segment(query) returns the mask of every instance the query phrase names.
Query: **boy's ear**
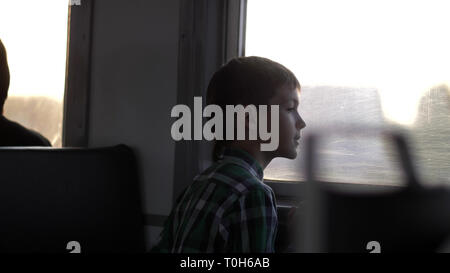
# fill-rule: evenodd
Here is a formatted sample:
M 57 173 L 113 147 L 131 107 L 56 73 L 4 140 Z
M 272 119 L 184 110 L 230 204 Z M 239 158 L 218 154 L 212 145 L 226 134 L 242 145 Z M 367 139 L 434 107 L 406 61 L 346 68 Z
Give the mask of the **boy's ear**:
M 257 121 L 258 123 L 258 112 L 256 112 L 256 114 L 253 118 L 251 114 L 247 112 L 245 114 L 245 125 L 246 135 L 249 139 L 250 140 L 257 140 L 258 138 L 258 132 L 257 130 L 258 126 Z M 251 137 L 253 134 L 253 138 Z
M 245 128 L 247 129 L 249 128 L 250 120 L 250 116 L 248 112 L 246 112 L 245 115 Z
M 254 122 L 256 125 L 257 119 L 257 117 L 253 117 L 255 118 L 255 120 L 251 120 L 251 117 L 249 112 L 245 112 L 245 128 L 247 129 L 249 128 L 251 123 Z M 256 116 L 258 116 L 258 109 L 256 109 Z M 244 105 L 244 107 L 246 107 L 249 105 Z
M 255 117 L 252 119 L 250 115 L 250 113 L 246 112 L 245 115 L 245 127 L 246 129 L 250 128 L 250 124 L 254 123 L 256 126 L 257 122 L 257 118 Z

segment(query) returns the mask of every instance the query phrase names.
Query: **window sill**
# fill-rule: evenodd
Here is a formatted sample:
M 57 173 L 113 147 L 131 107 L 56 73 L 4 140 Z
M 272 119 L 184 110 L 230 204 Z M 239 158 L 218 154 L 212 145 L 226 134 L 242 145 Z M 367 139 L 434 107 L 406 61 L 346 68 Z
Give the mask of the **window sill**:
M 264 180 L 264 183 L 271 187 L 274 191 L 278 202 L 280 206 L 294 206 L 298 203 L 306 199 L 307 187 L 306 181 L 286 181 L 268 180 Z M 388 185 L 366 184 L 347 183 L 335 182 L 328 182 L 322 181 L 317 183 L 332 187 L 339 191 L 362 193 L 374 193 L 387 192 L 394 191 L 401 188 L 406 185 Z

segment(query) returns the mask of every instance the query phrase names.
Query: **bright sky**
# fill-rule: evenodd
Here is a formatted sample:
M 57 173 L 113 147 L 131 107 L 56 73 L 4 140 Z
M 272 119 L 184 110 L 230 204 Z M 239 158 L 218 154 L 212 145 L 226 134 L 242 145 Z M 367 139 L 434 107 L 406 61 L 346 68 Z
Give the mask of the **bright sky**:
M 443 84 L 450 85 L 450 38 L 448 34 L 450 1 L 446 0 L 338 0 L 248 0 L 247 15 L 246 54 L 268 57 L 285 65 L 296 74 L 302 85 L 332 85 L 358 87 L 374 87 L 379 90 L 384 114 L 390 120 L 406 125 L 414 122 L 420 97 L 431 87 Z
M 7 50 L 11 76 L 9 96 L 23 95 L 49 96 L 59 100 L 63 100 L 65 79 L 65 71 L 67 36 L 68 6 L 69 0 L 0 0 L 0 36 Z

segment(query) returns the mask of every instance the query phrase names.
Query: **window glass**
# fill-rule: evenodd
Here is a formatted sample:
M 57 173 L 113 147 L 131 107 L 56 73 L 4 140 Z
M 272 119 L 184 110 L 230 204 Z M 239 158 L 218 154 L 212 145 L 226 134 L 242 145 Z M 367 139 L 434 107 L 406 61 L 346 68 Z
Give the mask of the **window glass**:
M 39 1 L 29 0 L 0 0 L 0 36 L 7 50 L 11 79 L 8 97 L 5 104 L 4 114 L 6 118 L 17 122 L 40 133 L 48 139 L 54 147 L 61 147 L 63 100 L 64 94 L 67 36 L 68 10 L 68 1 L 60 0 L 43 0 Z
M 450 38 L 448 34 L 448 1 L 405 1 L 317 0 L 313 1 L 293 0 L 248 0 L 245 51 L 247 56 L 263 56 L 282 63 L 296 74 L 302 86 L 299 111 L 307 125 L 302 134 L 307 134 L 318 128 L 327 128 L 331 133 L 345 124 L 356 124 L 362 128 L 366 126 L 395 126 L 407 131 L 412 145 L 417 167 L 421 177 L 429 183 L 450 182 L 450 162 L 447 158 L 450 154 L 450 50 Z M 332 182 L 366 183 L 375 184 L 399 184 L 401 180 L 397 159 L 391 147 L 376 136 L 363 138 L 331 134 L 320 147 L 320 179 Z M 265 171 L 265 178 L 275 180 L 300 181 L 304 179 L 303 167 L 305 157 L 301 154 L 296 160 L 275 159 Z M 299 145 L 302 151 L 303 142 Z

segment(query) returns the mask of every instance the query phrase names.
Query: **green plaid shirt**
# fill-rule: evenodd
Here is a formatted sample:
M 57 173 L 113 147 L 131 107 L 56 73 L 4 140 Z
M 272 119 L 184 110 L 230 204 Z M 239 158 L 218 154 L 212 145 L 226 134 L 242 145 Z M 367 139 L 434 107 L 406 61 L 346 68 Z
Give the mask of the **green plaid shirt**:
M 217 253 L 228 252 L 241 253 L 256 252 L 260 253 L 273 252 L 278 222 L 276 210 L 276 203 L 275 196 L 271 188 L 263 183 L 263 171 L 259 164 L 246 152 L 236 149 L 226 149 L 221 160 L 216 162 L 201 174 L 195 177 L 193 182 L 178 198 L 175 207 L 166 221 L 158 244 L 151 250 L 154 252 L 187 253 Z

